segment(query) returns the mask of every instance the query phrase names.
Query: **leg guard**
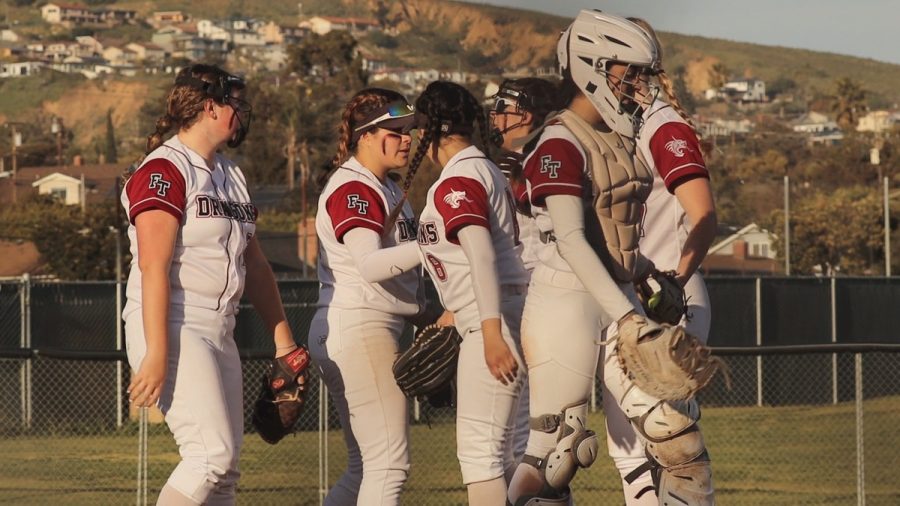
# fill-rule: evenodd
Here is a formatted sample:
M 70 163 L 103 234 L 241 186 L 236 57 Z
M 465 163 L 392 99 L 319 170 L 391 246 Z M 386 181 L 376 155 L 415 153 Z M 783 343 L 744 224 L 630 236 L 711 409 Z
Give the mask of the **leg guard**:
M 579 467 L 586 468 L 592 465 L 597 456 L 599 444 L 596 434 L 585 427 L 588 407 L 587 401 L 565 407 L 560 414 L 546 414 L 531 419 L 531 429 L 551 434 L 555 433 L 557 438 L 556 447 L 543 458 L 527 455 L 521 461 L 538 469 L 544 483 L 541 491 L 538 495 L 521 498 L 516 502 L 516 506 L 547 504 L 567 504 L 569 493 L 568 486 Z M 564 502 L 547 502 L 551 500 Z
M 660 401 L 631 385 L 621 401 L 622 408 L 640 435 L 645 441 L 645 450 L 651 465 L 651 471 L 661 506 L 677 505 L 706 506 L 714 504 L 710 462 L 697 421 L 700 417 L 700 410 L 695 400 L 675 401 Z

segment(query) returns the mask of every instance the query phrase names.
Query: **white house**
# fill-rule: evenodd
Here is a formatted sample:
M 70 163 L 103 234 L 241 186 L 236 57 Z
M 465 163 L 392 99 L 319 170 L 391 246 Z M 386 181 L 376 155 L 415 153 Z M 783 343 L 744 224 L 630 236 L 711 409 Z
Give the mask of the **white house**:
M 831 145 L 840 142 L 844 136 L 843 132 L 837 123 L 824 114 L 813 111 L 810 111 L 799 118 L 792 123 L 792 130 L 795 132 L 808 134 L 807 142 L 812 145 L 820 144 Z
M 698 127 L 703 137 L 728 136 L 734 134 L 742 134 L 749 133 L 753 127 L 753 123 L 748 119 L 735 120 L 731 119 L 715 118 L 708 120 L 699 120 Z
M 75 38 L 80 50 L 78 56 L 96 56 L 102 54 L 104 46 L 95 38 L 91 36 L 78 36 Z
M 344 17 L 314 16 L 301 23 L 301 27 L 309 27 L 312 32 L 323 35 L 335 30 L 345 30 L 353 32 L 364 32 L 378 29 L 379 25 L 376 20 L 368 18 Z
M 96 13 L 91 11 L 88 7 L 76 5 L 49 3 L 41 7 L 41 14 L 43 19 L 47 22 L 52 24 L 71 23 L 87 23 L 100 21 L 100 16 Z
M 164 49 L 156 44 L 148 43 L 137 43 L 133 42 L 128 44 L 124 47 L 134 52 L 138 61 L 159 62 L 165 60 L 166 53 Z
M 42 195 L 48 194 L 58 199 L 63 203 L 67 205 L 80 205 L 84 196 L 84 188 L 81 180 L 61 173 L 56 172 L 41 178 L 33 182 L 32 186 L 38 189 L 38 193 Z
M 735 274 L 760 274 L 764 273 L 773 274 L 779 272 L 782 267 L 778 260 L 774 246 L 775 235 L 753 223 L 751 223 L 712 246 L 703 262 L 701 269 L 704 273 Z
M 881 110 L 873 111 L 860 118 L 855 129 L 860 132 L 869 132 L 880 133 L 894 129 L 900 122 L 900 113 Z
M 0 62 L 0 78 L 13 77 L 23 77 L 33 75 L 40 71 L 44 66 L 44 62 L 34 61 L 28 61 L 24 62 Z
M 226 28 L 211 20 L 207 19 L 203 19 L 198 21 L 196 25 L 198 37 L 214 40 L 230 40 L 230 34 Z
M 13 31 L 8 29 L 2 29 L 0 32 L 0 41 L 9 42 L 20 42 L 20 36 Z

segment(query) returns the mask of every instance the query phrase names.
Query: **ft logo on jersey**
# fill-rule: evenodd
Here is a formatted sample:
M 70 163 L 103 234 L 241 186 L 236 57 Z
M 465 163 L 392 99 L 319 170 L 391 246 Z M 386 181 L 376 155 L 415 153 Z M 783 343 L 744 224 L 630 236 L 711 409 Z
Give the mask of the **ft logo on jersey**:
M 369 205 L 369 202 L 360 198 L 359 194 L 351 194 L 347 196 L 348 203 L 347 206 L 350 209 L 356 208 L 358 211 L 358 213 L 363 215 L 367 214 L 367 209 Z
M 163 173 L 152 173 L 150 176 L 150 182 L 148 186 L 149 189 L 157 189 L 157 195 L 162 197 L 166 196 L 167 191 L 171 184 L 171 183 L 163 179 Z
M 540 158 L 541 162 L 540 173 L 544 174 L 549 173 L 549 178 L 554 179 L 558 178 L 558 170 L 561 166 L 561 162 L 555 161 L 552 159 L 550 155 L 545 155 Z

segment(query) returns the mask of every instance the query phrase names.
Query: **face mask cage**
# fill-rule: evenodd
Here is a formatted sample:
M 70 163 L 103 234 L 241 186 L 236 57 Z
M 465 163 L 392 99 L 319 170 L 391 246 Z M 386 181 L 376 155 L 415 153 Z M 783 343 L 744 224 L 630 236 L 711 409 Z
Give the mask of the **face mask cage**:
M 659 93 L 659 86 L 654 83 L 652 79 L 658 72 L 649 66 L 608 60 L 602 60 L 598 59 L 595 66 L 595 72 L 605 78 L 608 85 L 617 98 L 617 113 L 637 119 L 641 113 L 652 105 Z M 610 69 L 613 64 L 625 65 L 625 70 L 621 77 L 613 74 Z

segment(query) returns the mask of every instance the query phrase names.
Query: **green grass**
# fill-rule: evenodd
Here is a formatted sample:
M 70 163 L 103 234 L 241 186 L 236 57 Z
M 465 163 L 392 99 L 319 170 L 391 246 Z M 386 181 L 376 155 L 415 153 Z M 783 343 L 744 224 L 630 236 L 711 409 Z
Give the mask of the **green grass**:
M 702 425 L 713 460 L 718 503 L 726 505 L 827 505 L 856 504 L 856 436 L 853 403 L 821 407 L 774 407 L 705 408 Z M 137 445 L 136 427 L 131 423 L 115 434 L 97 436 L 7 437 L 0 441 L 0 504 L 32 505 L 55 504 L 79 505 L 124 504 L 134 500 Z M 247 435 L 242 456 L 239 504 L 318 505 L 318 434 L 303 431 L 273 447 L 264 443 L 254 434 Z M 445 418 L 433 419 L 431 430 L 423 423 L 412 428 L 412 470 L 402 501 L 405 505 L 465 505 L 465 494 L 455 457 L 454 425 Z M 870 505 L 897 505 L 900 501 L 895 470 L 900 464 L 896 427 L 900 425 L 900 397 L 865 401 L 865 450 L 866 502 Z M 573 485 L 578 505 L 620 504 L 617 472 L 603 452 L 592 468 L 579 472 Z M 151 502 L 178 460 L 174 442 L 163 425 L 151 426 L 149 474 Z M 328 484 L 333 484 L 345 467 L 346 459 L 341 432 L 333 429 L 328 435 Z M 591 414 L 591 427 L 603 428 L 603 415 Z

